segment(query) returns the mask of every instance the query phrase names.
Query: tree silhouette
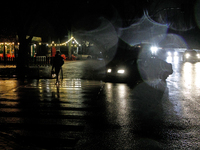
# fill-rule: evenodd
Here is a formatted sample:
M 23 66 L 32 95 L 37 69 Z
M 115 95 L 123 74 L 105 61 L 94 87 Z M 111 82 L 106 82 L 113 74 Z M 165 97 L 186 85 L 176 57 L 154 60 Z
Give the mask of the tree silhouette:
M 12 2 L 12 4 L 5 4 L 6 6 L 8 5 L 9 7 L 5 7 L 3 11 L 7 12 L 3 17 L 4 22 L 1 26 L 1 36 L 9 38 L 10 35 L 14 36 L 18 35 L 18 42 L 20 43 L 19 48 L 17 60 L 17 68 L 18 76 L 23 78 L 25 76 L 26 70 L 28 67 L 29 55 L 28 55 L 30 48 L 30 44 L 32 40 L 33 36 L 47 36 L 45 37 L 51 36 L 55 33 L 53 28 L 51 24 L 49 23 L 51 19 L 52 16 L 48 15 L 47 7 L 44 5 L 36 3 L 25 2 L 21 3 L 17 2 Z

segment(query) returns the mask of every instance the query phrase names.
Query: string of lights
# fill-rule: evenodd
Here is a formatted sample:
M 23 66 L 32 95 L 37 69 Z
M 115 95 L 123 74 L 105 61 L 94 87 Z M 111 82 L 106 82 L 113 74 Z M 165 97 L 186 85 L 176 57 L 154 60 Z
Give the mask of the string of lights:
M 3 43 L 0 43 L 0 45 L 5 45 L 3 44 L 8 45 L 14 45 L 14 42 L 7 42 Z
M 77 41 L 74 37 L 71 37 L 69 40 L 59 45 L 65 45 L 68 44 L 69 42 L 73 40 L 73 42 L 75 42 L 78 45 L 80 44 Z M 73 44 L 74 44 L 74 43 Z
M 53 40 L 51 44 L 47 43 L 41 43 L 40 41 L 39 45 L 42 45 L 51 46 L 49 47 L 54 46 L 67 46 L 68 43 L 72 41 L 74 45 L 75 44 L 76 44 L 80 46 L 80 45 L 74 37 L 71 37 L 69 40 L 63 43 L 59 44 L 54 43 L 54 42 Z M 13 42 L 1 42 L 0 45 L 5 45 L 3 44 L 8 45 L 15 45 L 15 43 Z M 20 45 L 20 43 L 17 43 L 17 45 Z M 34 46 L 36 46 L 35 43 Z

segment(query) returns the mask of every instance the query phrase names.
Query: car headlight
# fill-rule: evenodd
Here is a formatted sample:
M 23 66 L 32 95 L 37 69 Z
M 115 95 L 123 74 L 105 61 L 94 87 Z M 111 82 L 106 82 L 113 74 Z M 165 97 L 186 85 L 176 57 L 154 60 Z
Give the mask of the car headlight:
M 107 72 L 107 73 L 111 73 L 112 71 L 112 69 L 108 69 Z
M 186 58 L 189 58 L 190 56 L 190 54 L 186 54 Z
M 174 52 L 174 56 L 178 56 L 178 52 Z
M 124 74 L 125 70 L 118 70 L 117 73 L 122 74 Z
M 171 52 L 167 52 L 168 56 L 171 56 Z
M 154 46 L 150 48 L 152 53 L 152 54 L 156 54 L 158 50 L 158 49 L 159 48 Z
M 200 58 L 200 54 L 195 55 L 199 58 Z

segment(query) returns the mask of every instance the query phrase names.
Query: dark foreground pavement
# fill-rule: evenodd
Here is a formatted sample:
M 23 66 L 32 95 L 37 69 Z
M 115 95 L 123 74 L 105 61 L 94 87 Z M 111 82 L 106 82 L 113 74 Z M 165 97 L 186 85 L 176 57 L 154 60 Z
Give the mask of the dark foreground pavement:
M 156 116 L 151 108 L 162 113 L 162 108 L 159 100 L 162 96 L 164 92 L 155 91 L 146 84 L 140 84 L 142 86 L 112 83 L 106 83 L 100 80 L 104 73 L 95 71 L 101 69 L 103 64 L 96 61 L 79 61 L 75 62 L 66 62 L 63 68 L 64 79 L 59 85 L 55 85 L 55 79 L 44 78 L 50 71 L 51 67 L 46 67 L 42 69 L 40 79 L 32 79 L 18 80 L 14 78 L 0 78 L 0 149 L 87 149 L 137 149 L 153 147 L 154 148 L 163 147 L 163 144 L 158 144 L 157 139 L 163 140 L 162 136 L 161 127 L 163 120 L 160 120 L 160 115 Z M 141 103 L 141 99 L 147 101 Z M 152 120 L 157 123 L 151 124 Z M 147 89 L 143 92 L 146 87 Z
M 200 87 L 199 72 L 198 70 L 200 63 L 179 63 L 174 65 L 174 73 L 168 78 L 166 82 L 151 81 L 130 85 L 126 83 L 111 83 L 101 81 L 95 69 L 102 66 L 98 62 L 88 61 L 79 61 L 75 62 L 67 62 L 64 67 L 64 79 L 59 86 L 55 85 L 55 79 L 27 79 L 23 81 L 12 78 L 0 78 L 0 149 L 21 149 L 19 150 L 63 149 L 91 150 L 98 149 L 102 150 L 125 149 L 135 149 L 139 150 L 154 149 L 200 149 L 200 136 L 199 138 L 200 124 L 199 93 Z
M 100 62 L 82 61 L 67 61 L 63 66 L 63 79 L 60 83 L 60 85 L 55 85 L 55 79 L 52 79 L 50 74 L 51 66 L 31 66 L 27 72 L 27 78 L 23 80 L 18 80 L 16 77 L 16 66 L 0 66 L 0 72 L 1 76 L 0 81 L 0 149 L 73 149 L 79 146 L 80 141 L 85 140 L 81 136 L 87 137 L 85 134 L 86 124 L 87 120 L 93 120 L 95 113 L 99 108 L 95 102 L 100 94 L 105 83 L 97 79 L 97 76 L 95 76 L 96 81 L 93 80 L 94 76 L 94 70 L 98 68 Z M 83 149 L 79 147 L 78 149 Z
M 24 81 L 13 79 L 0 79 L 0 86 L 0 149 L 83 149 L 131 149 L 162 148 L 168 145 L 164 132 L 166 131 L 164 123 L 162 102 L 163 92 L 154 89 L 147 85 L 142 83 L 136 86 L 131 87 L 126 84 L 120 84 L 106 83 L 97 80 L 65 79 L 59 85 L 55 85 L 55 79 L 33 79 Z
M 8 80 L 0 80 L 0 94 L 1 92 L 0 101 L 0 149 L 71 149 L 75 148 L 82 137 L 86 127 L 87 120 L 92 120 L 95 114 L 93 112 L 100 108 L 96 106 L 95 102 L 103 87 L 104 83 L 100 81 L 91 81 L 76 79 L 64 79 L 60 85 L 55 85 L 55 80 L 51 79 L 29 80 L 21 81 L 13 79 Z

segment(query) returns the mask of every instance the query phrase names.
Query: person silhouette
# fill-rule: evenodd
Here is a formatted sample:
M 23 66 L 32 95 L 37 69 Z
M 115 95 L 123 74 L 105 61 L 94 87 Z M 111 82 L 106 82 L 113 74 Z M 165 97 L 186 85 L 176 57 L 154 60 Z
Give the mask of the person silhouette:
M 59 73 L 63 64 L 64 64 L 64 60 L 61 56 L 61 55 L 60 51 L 56 51 L 56 54 L 54 58 L 53 59 L 52 72 L 55 67 L 56 80 L 56 84 L 59 83 L 59 78 L 58 80 Z

